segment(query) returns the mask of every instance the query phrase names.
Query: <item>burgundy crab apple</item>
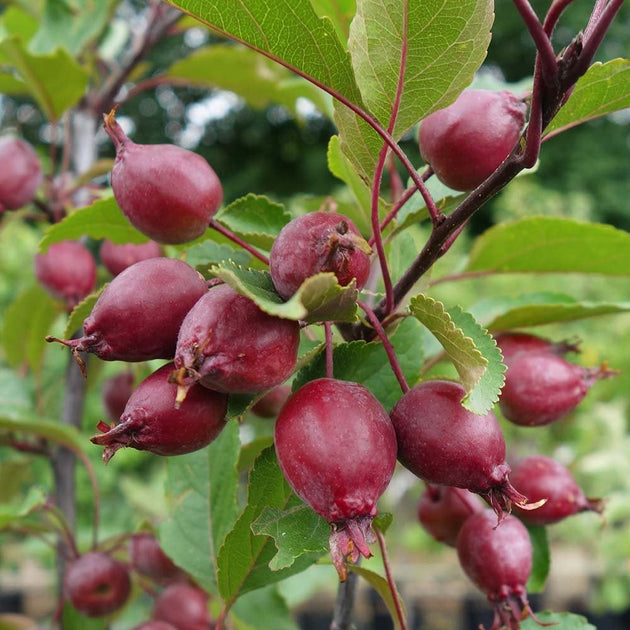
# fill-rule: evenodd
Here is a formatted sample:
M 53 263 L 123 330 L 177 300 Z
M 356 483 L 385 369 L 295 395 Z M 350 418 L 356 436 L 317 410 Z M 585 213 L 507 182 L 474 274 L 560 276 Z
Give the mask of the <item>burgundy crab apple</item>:
M 155 536 L 149 532 L 141 532 L 131 537 L 128 548 L 130 562 L 133 569 L 142 575 L 151 579 L 160 584 L 167 584 L 177 581 L 185 580 L 186 576 L 183 570 L 178 567 L 174 563 L 164 552 Z
M 504 332 L 494 335 L 495 340 L 503 355 L 503 362 L 508 366 L 514 357 L 523 353 L 536 352 L 547 352 L 559 356 L 563 356 L 570 352 L 580 352 L 578 343 L 567 340 L 556 342 L 549 339 L 528 333 L 518 332 Z
M 110 420 L 117 421 L 124 411 L 126 405 L 134 389 L 134 376 L 132 372 L 128 371 L 124 371 L 107 379 L 103 385 L 102 392 L 102 400 L 106 413 Z
M 388 485 L 394 471 L 396 460 L 396 439 L 393 427 L 385 409 L 369 390 L 360 384 L 328 378 L 321 378 L 307 383 L 296 391 L 284 405 L 276 421 L 274 441 L 279 464 L 286 479 L 295 492 L 319 514 L 331 524 L 330 547 L 332 559 L 341 580 L 345 580 L 347 573 L 344 557 L 355 563 L 361 556 L 372 556 L 368 544 L 375 541 L 371 522 L 377 514 L 377 501 Z
M 0 137 L 0 210 L 13 210 L 21 208 L 34 199 L 36 191 L 42 180 L 42 173 L 40 163 L 36 153 L 32 146 L 23 139 L 10 136 Z
M 152 614 L 152 618 L 157 621 L 162 621 L 173 625 L 179 630 L 212 630 L 214 625 L 209 615 L 208 608 L 209 597 L 206 592 L 198 587 L 186 582 L 178 582 L 170 585 L 157 597 Z
M 162 250 L 159 244 L 154 241 L 149 241 L 145 243 L 136 244 L 132 243 L 116 244 L 106 238 L 102 243 L 99 252 L 99 257 L 101 262 L 112 275 L 116 276 L 135 263 L 152 258 L 159 257 L 162 255 Z
M 116 156 L 111 175 L 111 184 L 115 199 L 130 223 L 140 231 L 159 243 L 171 244 L 186 243 L 202 235 L 222 202 L 222 188 L 218 176 L 204 158 L 193 152 L 171 144 L 143 145 L 132 142 L 115 119 L 115 109 L 104 117 L 104 127 L 114 143 Z

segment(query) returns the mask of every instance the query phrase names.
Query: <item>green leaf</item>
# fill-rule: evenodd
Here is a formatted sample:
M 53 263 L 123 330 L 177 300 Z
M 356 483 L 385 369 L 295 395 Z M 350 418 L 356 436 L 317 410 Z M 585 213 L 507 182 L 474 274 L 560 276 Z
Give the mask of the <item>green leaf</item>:
M 597 630 L 596 627 L 589 623 L 587 619 L 583 616 L 571 613 L 557 613 L 546 611 L 535 613 L 539 621 L 550 626 L 554 630 Z M 520 626 L 521 630 L 539 630 L 541 626 L 533 619 L 530 617 L 525 620 L 520 622 Z
M 393 372 L 382 344 L 378 341 L 367 343 L 363 341 L 356 341 L 336 345 L 333 352 L 334 374 L 337 379 L 358 382 L 368 388 L 377 398 L 388 412 L 401 396 L 401 388 Z M 418 321 L 413 318 L 406 318 L 390 337 L 401 368 L 410 385 L 415 384 L 418 380 L 423 357 L 422 337 Z M 309 381 L 325 376 L 325 357 L 322 352 L 307 366 L 299 372 L 293 384 L 294 391 Z
M 281 580 L 304 570 L 319 558 L 319 553 L 307 553 L 299 557 L 290 567 L 276 571 L 270 569 L 269 564 L 278 551 L 272 539 L 266 536 L 255 536 L 251 527 L 267 507 L 283 510 L 295 505 L 299 501 L 292 492 L 284 478 L 276 460 L 274 448 L 270 447 L 262 452 L 250 473 L 247 503 L 231 532 L 227 536 L 218 556 L 218 582 L 221 596 L 228 606 L 245 593 Z
M 535 217 L 498 225 L 489 229 L 476 240 L 471 251 L 466 272 L 518 273 L 523 272 L 570 272 L 616 276 L 630 275 L 630 234 L 608 225 L 588 223 L 570 219 L 546 217 Z
M 85 297 L 71 312 L 64 330 L 63 337 L 65 339 L 71 339 L 74 334 L 82 327 L 84 321 L 92 311 L 95 304 L 107 285 L 104 285 L 95 292 Z
M 326 16 L 332 23 L 340 40 L 343 44 L 347 41 L 351 22 L 356 12 L 356 0 L 311 0 L 314 9 L 319 16 Z
M 13 370 L 4 367 L 0 367 L 0 408 L 2 412 L 10 417 L 15 417 L 29 412 L 32 406 L 30 394 L 27 388 L 27 383 L 26 379 L 22 378 Z
M 589 120 L 606 115 L 619 110 L 630 107 L 630 59 L 616 59 L 603 64 L 599 63 L 593 64 L 583 76 L 577 82 L 570 98 L 554 118 L 545 131 L 546 136 L 554 135 Z
M 283 596 L 279 593 L 277 585 L 271 585 L 246 594 L 237 601 L 232 609 L 231 616 L 235 623 L 235 630 L 299 630 Z
M 83 236 L 89 236 L 95 239 L 107 238 L 117 244 L 128 243 L 143 243 L 150 240 L 131 225 L 121 211 L 113 197 L 109 197 L 96 201 L 91 205 L 79 209 L 67 216 L 61 221 L 48 228 L 40 243 L 40 250 L 43 254 L 51 244 L 65 240 L 73 240 Z
M 230 261 L 239 266 L 243 267 L 248 265 L 252 258 L 250 254 L 244 250 L 240 250 L 224 244 L 220 244 L 208 239 L 192 246 L 184 252 L 183 257 L 187 263 L 195 268 L 207 278 L 210 274 L 210 269 L 215 266 Z
M 348 53 L 339 40 L 331 22 L 318 16 L 308 0 L 278 0 L 271 5 L 265 0 L 250 0 L 246 4 L 235 0 L 168 0 L 174 5 L 208 25 L 212 29 L 227 37 L 241 42 L 290 69 L 339 94 L 354 103 L 360 103 L 361 97 L 355 82 Z
M 63 626 L 64 630 L 106 630 L 107 627 L 105 618 L 100 618 L 88 617 L 82 614 L 72 607 L 70 603 L 66 602 L 63 607 Z
M 105 28 L 115 4 L 115 0 L 101 0 L 97 2 L 90 0 L 75 0 L 71 3 L 66 0 L 46 0 L 40 28 L 28 45 L 30 52 L 37 54 L 51 53 L 56 47 L 64 47 L 72 56 L 77 56 L 88 44 L 96 39 Z
M 395 630 L 400 630 L 401 628 L 396 609 L 394 598 L 388 582 L 384 577 L 373 571 L 357 565 L 348 564 L 348 569 L 357 574 L 367 581 L 377 592 L 381 597 L 387 608 L 390 615 Z M 396 591 L 395 595 L 401 604 L 402 608 L 403 617 L 406 618 L 406 610 L 400 594 Z
M 2 329 L 2 342 L 7 361 L 11 367 L 16 369 L 25 364 L 34 372 L 38 373 L 42 366 L 43 358 L 47 345 L 45 338 L 52 324 L 60 313 L 53 299 L 38 285 L 34 284 L 19 294 L 10 306 L 6 309 Z
M 291 219 L 291 215 L 286 212 L 282 204 L 274 203 L 266 197 L 252 194 L 238 199 L 222 210 L 215 216 L 216 220 L 246 240 L 249 244 L 269 250 L 279 232 Z
M 294 320 L 302 320 L 308 322 L 332 321 L 355 322 L 357 315 L 356 299 L 358 294 L 354 282 L 342 288 L 333 273 L 322 273 L 308 278 L 288 301 L 284 302 L 276 292 L 268 272 L 242 268 L 237 265 L 227 263 L 211 269 L 212 274 L 221 279 L 239 293 L 253 300 L 264 312 L 277 317 Z
M 63 112 L 75 105 L 83 96 L 88 84 L 88 73 L 63 48 L 57 48 L 52 52 L 45 54 L 37 55 L 29 53 L 18 36 L 11 36 L 0 39 L 0 54 L 4 55 L 16 70 L 19 77 L 24 83 L 29 92 L 47 118 L 52 121 L 57 121 Z
M 543 591 L 549 573 L 551 560 L 546 527 L 527 526 L 528 531 L 533 548 L 533 564 L 531 574 L 526 586 L 529 593 L 539 593 Z
M 630 302 L 620 302 L 616 303 L 602 302 L 578 301 L 568 295 L 546 292 L 542 293 L 525 294 L 516 298 L 504 296 L 480 301 L 470 309 L 476 318 L 485 320 L 487 328 L 495 330 L 504 330 L 579 320 L 597 316 L 630 312 Z
M 263 108 L 272 103 L 284 105 L 297 117 L 296 102 L 299 97 L 308 98 L 323 113 L 332 118 L 332 106 L 330 97 L 317 87 L 255 51 L 241 46 L 214 43 L 197 51 L 188 57 L 174 62 L 169 68 L 166 75 L 177 82 L 183 82 L 188 85 L 204 86 L 232 91 L 246 100 L 248 104 L 254 108 Z
M 229 421 L 218 437 L 206 448 L 193 453 L 168 459 L 166 490 L 172 505 L 168 517 L 159 525 L 159 537 L 165 551 L 177 565 L 185 569 L 206 589 L 214 594 L 218 593 L 216 570 L 220 546 L 238 516 L 237 496 L 238 488 L 238 475 L 236 467 L 240 444 L 238 423 Z
M 285 510 L 274 507 L 266 507 L 258 518 L 253 522 L 251 527 L 254 534 L 259 535 L 264 534 L 273 538 L 278 551 L 269 564 L 269 568 L 274 571 L 290 567 L 298 557 L 306 553 L 315 552 L 322 554 L 326 553 L 329 548 L 330 525 L 309 506 L 301 502 Z
M 364 102 L 383 127 L 388 128 L 393 114 L 396 110 L 397 97 L 400 91 L 400 102 L 392 135 L 397 139 L 428 114 L 452 103 L 461 91 L 470 84 L 486 56 L 493 18 L 493 2 L 489 0 L 404 0 L 364 0 L 357 4 L 357 12 L 350 28 L 349 47 L 356 76 Z M 404 54 L 405 62 L 400 64 Z
M 448 313 L 443 304 L 427 296 L 421 294 L 411 299 L 410 313 L 424 324 L 427 328 L 438 340 L 456 369 L 468 396 L 461 403 L 475 414 L 483 415 L 495 404 L 504 381 L 503 374 L 505 367 L 501 362 L 501 356 L 492 337 L 474 319 L 471 315 L 455 307 Z
M 8 527 L 31 515 L 35 511 L 45 505 L 47 498 L 42 489 L 32 487 L 26 496 L 19 505 L 9 504 L 0 504 L 0 530 Z

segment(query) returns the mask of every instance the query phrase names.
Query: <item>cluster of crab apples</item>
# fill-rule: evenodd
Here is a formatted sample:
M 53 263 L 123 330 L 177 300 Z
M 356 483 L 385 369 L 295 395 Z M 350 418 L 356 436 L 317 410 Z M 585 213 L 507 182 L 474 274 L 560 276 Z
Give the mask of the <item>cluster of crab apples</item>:
M 466 392 L 459 382 L 428 379 L 407 390 L 389 412 L 364 385 L 329 377 L 312 380 L 291 393 L 287 384 L 296 368 L 302 324 L 270 315 L 228 285 L 206 280 L 185 261 L 162 256 L 160 244 L 186 243 L 202 235 L 222 202 L 221 183 L 209 165 L 195 153 L 170 145 L 138 145 L 128 139 L 111 113 L 105 117 L 105 128 L 117 148 L 111 179 L 114 196 L 127 219 L 153 241 L 144 245 L 102 244 L 99 259 L 115 276 L 98 297 L 78 339 L 62 340 L 84 368 L 83 353 L 90 353 L 102 360 L 132 362 L 162 359 L 169 361 L 131 390 L 131 377 L 123 375 L 113 392 L 127 391 L 113 403 L 114 423 L 99 422 L 92 443 L 102 446 L 105 463 L 123 446 L 167 456 L 187 453 L 206 447 L 225 427 L 229 395 L 256 394 L 269 402 L 265 415 L 276 415 L 274 441 L 279 464 L 293 491 L 331 524 L 330 551 L 341 581 L 347 577 L 347 563 L 369 556 L 378 499 L 388 486 L 398 462 L 428 484 L 419 506 L 419 521 L 436 539 L 456 547 L 463 569 L 496 607 L 495 627 L 518 628 L 518 620 L 529 611 L 525 587 L 532 566 L 532 548 L 524 522 L 543 526 L 585 510 L 601 510 L 600 501 L 587 499 L 567 469 L 550 458 L 533 455 L 511 468 L 506 461 L 506 445 L 498 419 L 491 411 L 480 417 L 461 406 Z M 525 120 L 525 105 L 510 93 L 469 90 L 451 106 L 426 118 L 420 129 L 420 151 L 439 178 L 454 189 L 473 190 L 497 168 L 517 143 Z M 499 405 L 505 419 L 525 427 L 548 425 L 572 412 L 595 381 L 609 374 L 604 368 L 588 369 L 567 361 L 564 355 L 576 347 L 523 333 L 505 333 L 495 336 L 508 369 Z M 333 272 L 342 287 L 352 283 L 361 290 L 369 279 L 370 249 L 351 219 L 334 212 L 317 211 L 296 217 L 282 229 L 269 253 L 269 271 L 278 296 L 288 300 L 307 278 L 321 272 Z M 94 289 L 97 268 L 91 253 L 78 242 L 59 242 L 35 259 L 35 272 L 42 285 L 72 308 Z

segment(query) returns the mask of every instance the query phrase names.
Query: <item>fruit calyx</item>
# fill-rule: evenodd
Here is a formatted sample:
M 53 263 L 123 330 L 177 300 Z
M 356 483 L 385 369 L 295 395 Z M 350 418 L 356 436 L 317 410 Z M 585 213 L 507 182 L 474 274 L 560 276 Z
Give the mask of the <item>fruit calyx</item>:
M 486 595 L 488 600 L 492 604 L 494 611 L 494 616 L 493 623 L 490 630 L 501 630 L 506 628 L 510 630 L 520 630 L 520 621 L 530 617 L 541 627 L 547 627 L 556 625 L 556 622 L 546 623 L 537 618 L 529 603 L 526 590 L 522 586 L 510 587 L 505 585 L 501 587 L 498 593 Z M 479 628 L 483 630 L 482 624 Z
M 103 114 L 104 124 L 104 129 L 110 137 L 114 145 L 116 153 L 123 149 L 127 145 L 132 142 L 126 135 L 120 125 L 115 119 L 115 115 L 119 106 L 115 104 L 108 114 Z
M 376 543 L 376 536 L 372 528 L 372 516 L 362 516 L 339 522 L 331 523 L 331 533 L 329 539 L 330 551 L 332 560 L 341 582 L 347 579 L 347 567 L 345 563 L 346 559 L 355 564 L 359 559 L 361 555 L 369 559 L 372 555 L 368 544 Z
M 87 379 L 86 363 L 80 353 L 85 352 L 99 354 L 109 348 L 100 335 L 91 334 L 79 338 L 64 340 L 48 334 L 44 339 L 48 342 L 57 342 L 71 349 L 72 355 L 78 366 L 83 377 Z
M 517 505 L 520 509 L 528 511 L 535 510 L 541 507 L 547 502 L 546 498 L 530 503 L 528 497 L 520 493 L 514 488 L 509 480 L 509 468 L 502 480 L 498 485 L 494 486 L 483 492 L 478 493 L 488 504 L 493 510 L 497 516 L 497 525 L 499 525 L 507 516 L 511 514 L 513 504 Z

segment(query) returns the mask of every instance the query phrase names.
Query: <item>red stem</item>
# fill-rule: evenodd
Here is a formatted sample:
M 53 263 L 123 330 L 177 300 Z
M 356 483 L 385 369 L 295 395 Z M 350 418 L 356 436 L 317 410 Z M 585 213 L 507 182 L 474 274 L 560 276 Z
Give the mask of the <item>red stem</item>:
M 563 12 L 574 0 L 555 0 L 550 7 L 543 23 L 543 28 L 548 37 L 551 38 L 554 30 Z
M 378 527 L 374 527 L 381 553 L 383 563 L 387 580 L 394 604 L 399 624 L 401 630 L 407 630 L 407 626 L 405 617 L 399 595 L 394 582 L 388 557 L 385 539 L 382 533 Z
M 209 226 L 244 249 L 267 265 L 269 265 L 269 259 L 252 246 L 219 223 L 214 218 L 210 220 Z
M 325 361 L 326 365 L 325 369 L 327 378 L 334 378 L 333 350 L 332 327 L 331 322 L 324 322 L 325 336 Z

